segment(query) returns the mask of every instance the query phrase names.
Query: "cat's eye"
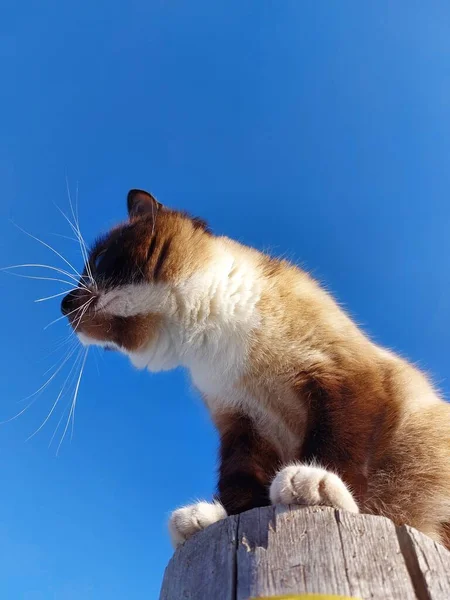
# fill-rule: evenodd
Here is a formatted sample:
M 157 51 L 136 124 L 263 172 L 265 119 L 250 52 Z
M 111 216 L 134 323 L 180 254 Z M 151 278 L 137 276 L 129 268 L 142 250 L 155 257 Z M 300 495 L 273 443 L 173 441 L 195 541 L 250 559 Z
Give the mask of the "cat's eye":
M 101 251 L 94 257 L 93 262 L 95 269 L 98 269 L 102 259 L 106 252 L 106 249 Z

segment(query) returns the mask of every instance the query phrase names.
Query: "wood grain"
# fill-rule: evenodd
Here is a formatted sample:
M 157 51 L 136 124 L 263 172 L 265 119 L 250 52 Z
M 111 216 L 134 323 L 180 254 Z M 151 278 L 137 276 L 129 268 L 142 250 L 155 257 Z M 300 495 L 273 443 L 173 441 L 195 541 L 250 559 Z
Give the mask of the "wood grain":
M 176 552 L 166 569 L 160 600 L 235 600 L 236 538 L 238 517 L 230 517 L 212 525 L 202 532 L 194 536 Z
M 420 533 L 408 527 L 397 528 L 388 519 L 367 515 L 358 515 L 323 507 L 280 507 L 259 508 L 217 523 L 192 538 L 177 551 L 166 569 L 160 600 L 247 600 L 254 598 L 300 594 L 331 594 L 364 600 L 450 600 L 450 552 Z

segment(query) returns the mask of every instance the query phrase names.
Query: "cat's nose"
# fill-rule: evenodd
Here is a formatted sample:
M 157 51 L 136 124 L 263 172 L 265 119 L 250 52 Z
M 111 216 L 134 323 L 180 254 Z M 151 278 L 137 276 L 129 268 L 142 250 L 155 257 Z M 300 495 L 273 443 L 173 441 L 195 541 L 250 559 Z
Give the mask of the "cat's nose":
M 61 311 L 64 316 L 68 314 L 72 311 L 75 310 L 75 303 L 76 297 L 74 293 L 70 291 L 70 293 L 66 295 L 63 299 L 61 303 Z

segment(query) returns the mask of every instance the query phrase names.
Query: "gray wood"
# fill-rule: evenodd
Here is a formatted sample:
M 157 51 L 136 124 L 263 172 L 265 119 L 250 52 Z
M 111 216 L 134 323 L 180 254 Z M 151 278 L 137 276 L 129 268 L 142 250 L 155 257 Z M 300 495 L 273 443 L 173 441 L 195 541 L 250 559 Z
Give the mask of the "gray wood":
M 235 600 L 234 582 L 235 578 L 236 538 L 238 517 L 230 517 L 212 525 L 202 532 L 195 535 L 174 554 L 166 569 L 161 593 L 160 600 Z
M 416 584 L 418 598 L 426 600 L 439 600 L 442 598 L 446 598 L 450 600 L 450 553 L 444 547 L 409 527 L 399 528 L 399 538 L 404 540 L 404 553 L 407 558 L 408 563 L 412 577 Z
M 416 600 L 416 594 L 399 542 L 395 525 L 389 520 L 381 517 L 369 515 L 357 515 L 343 511 L 336 511 L 336 515 L 341 541 L 340 551 L 343 553 L 346 565 L 346 571 L 340 575 L 347 578 L 353 596 L 377 600 Z
M 343 575 L 345 571 L 345 561 L 340 549 L 340 540 L 333 509 L 276 507 L 268 513 L 267 509 L 259 509 L 241 515 L 238 530 L 237 571 L 237 600 L 246 600 L 250 597 L 305 592 L 350 595 L 350 589 L 347 581 Z
M 166 569 L 160 600 L 248 600 L 253 597 L 301 593 L 334 594 L 369 600 L 450 600 L 450 552 L 420 533 L 408 527 L 397 528 L 388 519 L 367 515 L 357 515 L 322 507 L 269 507 L 253 510 L 217 523 L 195 536 L 177 551 Z

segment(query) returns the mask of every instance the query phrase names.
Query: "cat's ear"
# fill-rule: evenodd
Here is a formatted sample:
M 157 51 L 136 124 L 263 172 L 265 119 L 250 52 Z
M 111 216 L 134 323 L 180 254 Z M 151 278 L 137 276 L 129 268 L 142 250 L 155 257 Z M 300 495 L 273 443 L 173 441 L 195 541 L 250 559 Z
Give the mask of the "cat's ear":
M 128 212 L 130 219 L 146 215 L 156 215 L 157 211 L 162 208 L 162 204 L 157 201 L 151 194 L 145 191 L 137 189 L 131 189 L 127 196 L 127 202 Z

